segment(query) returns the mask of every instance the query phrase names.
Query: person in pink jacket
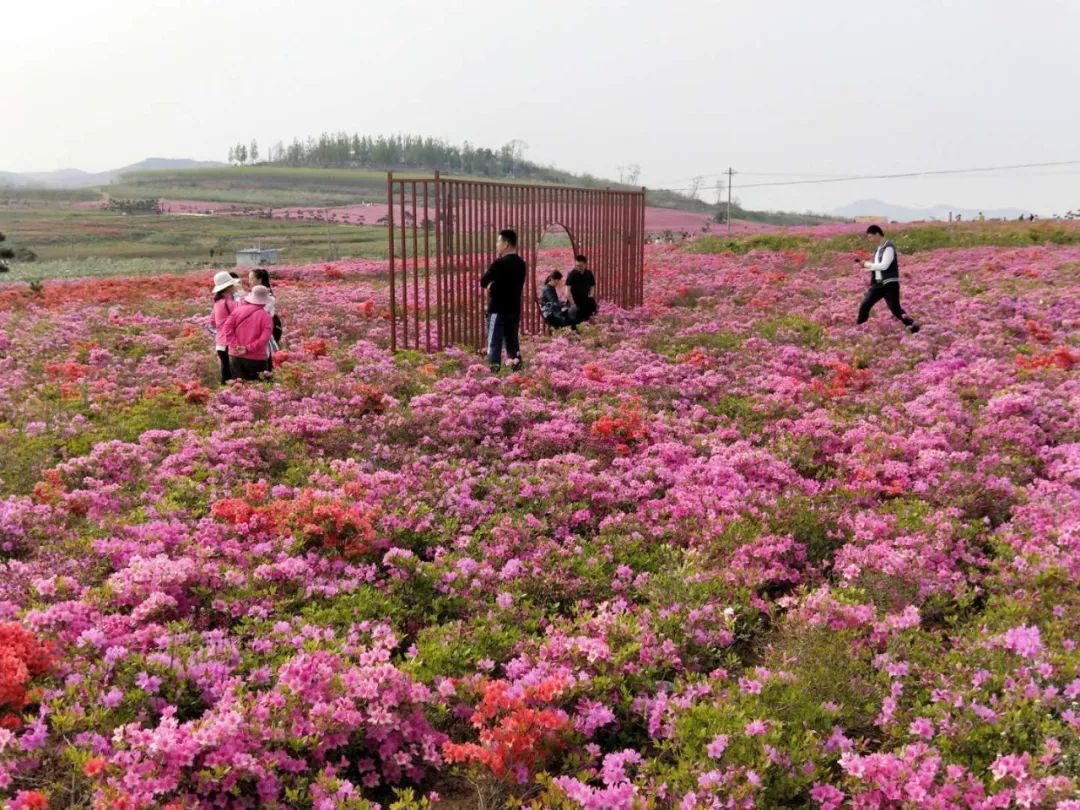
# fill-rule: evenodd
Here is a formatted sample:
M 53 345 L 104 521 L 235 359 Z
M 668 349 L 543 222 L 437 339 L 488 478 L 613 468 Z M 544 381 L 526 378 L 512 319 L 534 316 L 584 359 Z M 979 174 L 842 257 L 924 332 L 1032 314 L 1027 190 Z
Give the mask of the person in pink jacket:
M 222 385 L 226 383 L 233 378 L 227 346 L 222 341 L 221 334 L 226 320 L 239 305 L 234 297 L 234 293 L 242 288 L 240 279 L 227 271 L 220 271 L 214 277 L 214 284 L 213 288 L 214 302 L 211 317 L 211 323 L 215 339 L 215 349 L 219 359 Z
M 257 285 L 226 320 L 218 339 L 228 347 L 231 369 L 234 377 L 247 380 L 259 379 L 264 372 L 269 373 L 267 366 L 268 346 L 272 336 L 273 323 L 272 316 L 264 309 L 270 298 L 270 292 L 265 286 Z

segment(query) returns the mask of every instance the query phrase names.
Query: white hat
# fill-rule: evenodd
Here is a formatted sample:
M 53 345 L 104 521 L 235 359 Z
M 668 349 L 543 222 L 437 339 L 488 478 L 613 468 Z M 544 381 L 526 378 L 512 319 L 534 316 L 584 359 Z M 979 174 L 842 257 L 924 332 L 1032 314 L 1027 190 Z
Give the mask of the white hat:
M 272 297 L 269 288 L 262 285 L 255 285 L 252 289 L 249 295 L 244 299 L 246 302 L 263 306 L 270 303 Z
M 214 282 L 213 293 L 216 294 L 231 287 L 241 283 L 238 278 L 234 278 L 230 272 L 226 271 L 220 271 L 215 274 L 213 281 Z

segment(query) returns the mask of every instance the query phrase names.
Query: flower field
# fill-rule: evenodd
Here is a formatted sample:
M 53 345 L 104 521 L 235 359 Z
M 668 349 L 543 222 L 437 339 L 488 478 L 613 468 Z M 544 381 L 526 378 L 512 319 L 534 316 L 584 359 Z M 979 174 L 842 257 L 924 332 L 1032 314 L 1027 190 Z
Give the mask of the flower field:
M 493 377 L 477 353 L 389 354 L 384 263 L 363 260 L 280 268 L 274 280 L 287 337 L 273 384 L 216 386 L 207 274 L 46 282 L 42 291 L 0 284 L 0 804 L 10 808 L 547 808 L 858 808 L 1080 808 L 1080 246 L 927 250 L 903 257 L 903 302 L 925 328 L 912 337 L 880 305 L 867 325 L 853 325 L 866 280 L 846 253 L 810 260 L 801 252 L 700 255 L 668 246 L 646 247 L 646 307 L 602 313 L 579 334 L 525 338 L 523 372 Z

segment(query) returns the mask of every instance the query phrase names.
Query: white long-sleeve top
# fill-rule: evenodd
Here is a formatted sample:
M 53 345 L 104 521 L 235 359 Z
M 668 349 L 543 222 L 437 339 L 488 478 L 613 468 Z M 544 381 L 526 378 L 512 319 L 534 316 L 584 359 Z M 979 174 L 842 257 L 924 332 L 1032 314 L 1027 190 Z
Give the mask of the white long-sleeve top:
M 872 271 L 879 275 L 891 265 L 895 258 L 895 252 L 893 246 L 885 246 L 883 250 L 879 248 L 874 261 L 867 261 L 863 263 L 865 268 Z
M 883 245 L 878 248 L 875 254 L 875 260 L 871 261 L 867 261 L 863 263 L 865 269 L 872 271 L 875 282 L 882 282 L 882 273 L 891 266 L 896 257 L 894 248 L 890 245 Z

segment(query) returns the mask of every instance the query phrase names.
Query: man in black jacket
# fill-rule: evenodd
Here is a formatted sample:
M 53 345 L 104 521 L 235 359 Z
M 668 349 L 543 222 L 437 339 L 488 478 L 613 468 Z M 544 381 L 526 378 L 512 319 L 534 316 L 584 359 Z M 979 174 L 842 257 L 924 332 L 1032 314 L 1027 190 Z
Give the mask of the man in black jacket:
M 577 321 L 580 323 L 588 320 L 596 313 L 597 307 L 594 296 L 595 284 L 594 274 L 587 268 L 587 258 L 583 255 L 576 255 L 575 260 L 575 268 L 567 275 L 566 284 L 570 290 Z
M 498 236 L 497 247 L 498 257 L 489 267 L 479 282 L 489 292 L 486 320 L 488 362 L 494 372 L 500 371 L 503 343 L 505 342 L 509 365 L 516 370 L 520 365 L 519 331 L 522 293 L 527 274 L 526 262 L 517 254 L 517 233 L 512 230 L 501 230 Z
M 866 239 L 872 243 L 881 240 L 876 247 L 873 261 L 862 262 L 864 268 L 870 271 L 870 285 L 859 308 L 857 319 L 857 325 L 866 322 L 874 305 L 880 300 L 884 299 L 894 317 L 901 321 L 913 334 L 918 332 L 920 327 L 903 309 L 900 303 L 900 284 L 898 254 L 894 244 L 885 238 L 883 230 L 877 225 L 870 225 L 866 232 Z

